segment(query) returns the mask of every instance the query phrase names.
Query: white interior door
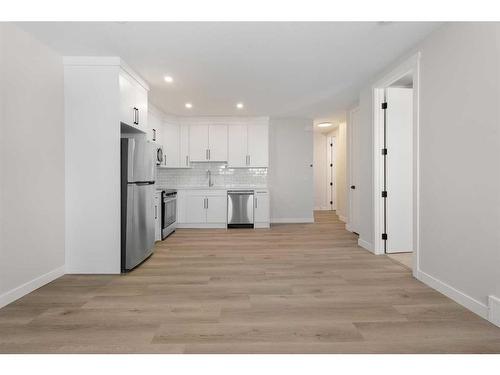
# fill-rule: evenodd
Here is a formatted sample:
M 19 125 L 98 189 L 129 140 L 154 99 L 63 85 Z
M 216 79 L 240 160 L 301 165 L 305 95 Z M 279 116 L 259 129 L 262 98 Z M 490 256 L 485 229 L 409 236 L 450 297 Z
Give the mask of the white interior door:
M 413 95 L 413 89 L 405 88 L 387 88 L 386 93 L 386 99 L 387 105 L 385 134 L 387 151 L 386 160 L 386 189 L 387 193 L 386 204 L 386 231 L 387 235 L 386 248 L 386 253 L 408 252 L 412 251 L 412 148 Z
M 359 157 L 360 151 L 359 128 L 359 109 L 355 109 L 351 112 L 351 116 L 348 130 L 349 134 L 349 211 L 349 224 L 351 231 L 359 233 L 360 219 L 360 214 L 359 179 Z
M 327 188 L 328 194 L 327 198 L 328 200 L 327 205 L 330 210 L 336 210 L 336 189 L 335 172 L 336 164 L 335 160 L 336 144 L 336 137 L 327 137 Z

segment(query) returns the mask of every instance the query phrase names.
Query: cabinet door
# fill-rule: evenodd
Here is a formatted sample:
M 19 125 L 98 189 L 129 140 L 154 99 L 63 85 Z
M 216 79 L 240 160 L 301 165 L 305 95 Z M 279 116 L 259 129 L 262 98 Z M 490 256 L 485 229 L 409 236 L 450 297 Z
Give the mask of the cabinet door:
M 226 223 L 227 213 L 227 195 L 218 195 L 216 196 L 208 196 L 207 199 L 208 204 L 207 205 L 207 223 Z
M 189 126 L 187 125 L 180 125 L 179 127 L 180 131 L 180 135 L 179 146 L 180 150 L 179 155 L 179 166 L 182 167 L 189 167 L 189 161 L 190 163 L 189 156 Z
M 209 161 L 227 161 L 228 141 L 227 125 L 209 125 Z
M 154 202 L 154 212 L 155 232 L 155 241 L 157 241 L 161 240 L 161 203 L 160 205 L 161 199 L 161 193 L 156 192 L 158 193 L 155 193 Z
M 249 166 L 252 167 L 268 167 L 268 144 L 269 140 L 268 131 L 268 124 L 264 125 L 248 125 L 248 144 Z
M 135 93 L 134 86 L 132 82 L 132 78 L 124 73 L 120 73 L 119 76 L 120 102 L 120 121 L 128 125 L 133 126 L 137 126 L 134 123 L 136 118 L 134 109 L 135 105 Z
M 136 126 L 142 130 L 147 132 L 148 126 L 148 91 L 137 82 L 134 82 L 134 90 L 135 106 L 137 109 L 137 116 L 136 116 L 138 124 Z
M 177 208 L 177 223 L 185 223 L 186 221 L 186 201 L 187 203 L 186 195 L 185 191 L 181 190 L 178 190 L 177 195 L 177 200 L 176 204 Z
M 267 223 L 270 221 L 269 206 L 269 193 L 256 193 L 254 203 L 254 221 L 257 223 Z
M 247 146 L 247 125 L 229 125 L 228 128 L 228 167 L 246 167 L 248 159 Z
M 208 136 L 209 129 L 208 125 L 189 125 L 189 153 L 191 161 L 208 161 L 208 144 L 209 134 Z
M 163 127 L 162 138 L 163 144 L 162 142 L 165 162 L 163 165 L 167 167 L 179 167 L 179 141 L 180 137 L 179 132 L 179 125 L 175 124 L 164 123 Z
M 149 141 L 155 142 L 158 144 L 162 144 L 161 135 L 161 129 L 163 126 L 162 119 L 160 118 L 154 113 L 149 112 L 148 115 L 148 127 L 146 136 Z
M 199 195 L 190 195 L 192 194 L 186 196 L 185 201 L 185 223 L 206 223 L 206 203 L 205 196 Z

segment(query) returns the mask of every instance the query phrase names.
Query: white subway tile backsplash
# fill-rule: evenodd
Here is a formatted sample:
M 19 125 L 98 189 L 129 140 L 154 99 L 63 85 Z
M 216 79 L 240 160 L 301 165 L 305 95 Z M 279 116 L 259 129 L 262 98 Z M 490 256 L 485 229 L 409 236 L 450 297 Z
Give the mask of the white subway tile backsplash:
M 229 188 L 234 187 L 244 186 L 267 187 L 267 168 L 228 168 L 225 163 L 192 163 L 192 168 L 186 169 L 177 169 L 157 168 L 157 186 L 172 188 L 187 187 L 201 187 L 208 186 L 208 170 L 210 170 L 212 175 L 212 180 L 215 187 L 225 187 Z

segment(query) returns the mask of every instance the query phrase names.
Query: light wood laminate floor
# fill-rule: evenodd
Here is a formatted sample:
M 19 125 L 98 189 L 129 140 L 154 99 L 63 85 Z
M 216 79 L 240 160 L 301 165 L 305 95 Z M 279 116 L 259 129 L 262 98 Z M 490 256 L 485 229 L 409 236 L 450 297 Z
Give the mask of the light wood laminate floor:
M 346 231 L 333 212 L 317 212 L 315 224 L 275 225 L 269 230 L 179 230 L 165 241 L 158 244 L 154 255 L 138 269 L 126 275 L 66 275 L 0 310 L 0 352 L 5 353 L 282 353 L 500 353 L 500 329 L 414 279 L 407 268 L 385 256 L 376 256 L 357 246 L 357 237 Z

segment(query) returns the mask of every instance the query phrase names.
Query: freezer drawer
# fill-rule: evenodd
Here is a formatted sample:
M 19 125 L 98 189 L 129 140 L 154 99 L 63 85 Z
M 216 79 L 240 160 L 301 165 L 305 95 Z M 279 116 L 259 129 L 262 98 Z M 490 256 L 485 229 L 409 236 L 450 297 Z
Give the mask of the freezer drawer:
M 254 191 L 228 191 L 227 200 L 227 208 L 228 228 L 248 227 L 253 229 L 254 223 Z
M 154 215 L 154 185 L 145 183 L 143 184 L 128 184 L 127 188 L 126 225 L 126 245 L 124 261 L 122 265 L 123 270 L 130 270 L 139 264 L 152 254 L 155 240 Z

